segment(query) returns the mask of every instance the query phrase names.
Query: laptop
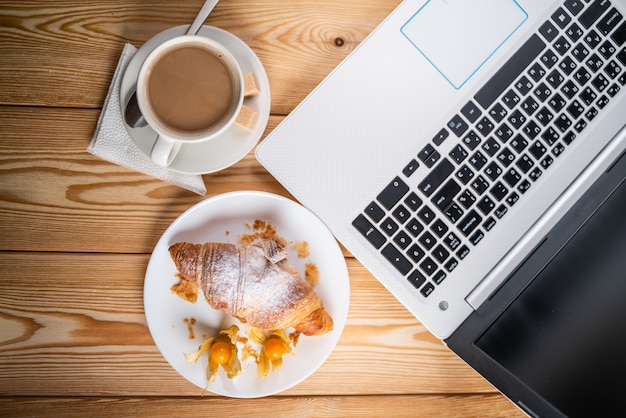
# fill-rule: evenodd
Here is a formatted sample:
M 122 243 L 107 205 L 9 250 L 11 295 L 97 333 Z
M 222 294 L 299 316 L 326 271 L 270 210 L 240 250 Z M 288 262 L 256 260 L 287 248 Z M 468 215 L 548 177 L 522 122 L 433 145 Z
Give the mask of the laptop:
M 602 411 L 626 410 L 626 401 L 616 393 L 626 372 L 626 311 L 621 301 L 626 295 L 625 175 L 626 171 L 626 6 L 625 0 L 405 0 L 256 148 L 257 159 L 290 193 L 319 217 L 350 252 L 431 331 L 530 416 L 574 415 Z

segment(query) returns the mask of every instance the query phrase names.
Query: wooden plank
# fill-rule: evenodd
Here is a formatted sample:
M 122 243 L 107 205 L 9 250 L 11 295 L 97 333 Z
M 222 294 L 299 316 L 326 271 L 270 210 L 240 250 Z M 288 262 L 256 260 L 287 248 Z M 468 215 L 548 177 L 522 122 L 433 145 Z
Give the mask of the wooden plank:
M 0 396 L 139 396 L 200 395 L 202 391 L 177 374 L 165 361 L 150 337 L 143 311 L 143 280 L 149 256 L 145 255 L 88 254 L 0 252 L 0 391 Z M 351 301 L 348 321 L 337 347 L 319 370 L 303 382 L 284 393 L 288 395 L 489 393 L 495 390 L 434 337 L 354 259 L 348 259 L 351 284 Z
M 0 250 L 66 251 L 147 253 L 151 251 L 162 233 L 173 220 L 191 206 L 212 195 L 237 190 L 259 190 L 290 196 L 258 163 L 252 152 L 236 165 L 220 172 L 204 176 L 208 196 L 200 196 L 152 177 L 117 166 L 87 153 L 86 149 L 92 137 L 100 110 L 39 108 L 0 106 L 0 217 Z M 272 116 L 267 130 L 272 129 L 282 118 Z
M 78 417 L 142 416 L 193 417 L 206 415 L 215 416 L 245 416 L 272 417 L 281 416 L 318 417 L 355 416 L 373 417 L 378 416 L 409 417 L 419 416 L 438 417 L 480 416 L 485 417 L 525 417 L 519 409 L 499 394 L 477 395 L 434 396 L 430 395 L 406 396 L 343 396 L 315 397 L 282 397 L 276 396 L 269 399 L 181 398 L 154 399 L 132 398 L 0 398 L 0 415 L 15 417 L 51 416 Z
M 3 44 L 0 59 L 0 104 L 97 108 L 101 106 L 124 43 L 140 46 L 152 36 L 171 27 L 190 23 L 203 1 L 197 0 L 184 2 L 168 0 L 151 5 L 139 0 L 109 0 L 96 2 L 31 0 L 16 1 L 4 0 L 0 2 L 0 40 Z M 272 109 L 275 114 L 287 114 L 401 1 L 397 0 L 383 2 L 375 0 L 337 2 L 333 0 L 267 0 L 261 8 L 247 0 L 233 0 L 219 3 L 207 23 L 232 32 L 250 45 L 265 65 L 272 89 Z

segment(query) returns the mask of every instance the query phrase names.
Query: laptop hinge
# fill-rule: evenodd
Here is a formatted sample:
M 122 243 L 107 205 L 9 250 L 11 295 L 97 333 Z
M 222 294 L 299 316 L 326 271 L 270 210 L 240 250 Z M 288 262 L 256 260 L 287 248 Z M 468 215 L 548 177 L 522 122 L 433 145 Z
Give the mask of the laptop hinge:
M 501 284 L 522 262 L 538 245 L 557 222 L 575 203 L 602 173 L 611 167 L 616 157 L 620 156 L 626 146 L 626 125 L 619 132 L 602 151 L 558 198 L 555 202 L 537 221 L 529 230 L 475 288 L 466 298 L 466 302 L 475 310 L 483 303 L 499 288 Z

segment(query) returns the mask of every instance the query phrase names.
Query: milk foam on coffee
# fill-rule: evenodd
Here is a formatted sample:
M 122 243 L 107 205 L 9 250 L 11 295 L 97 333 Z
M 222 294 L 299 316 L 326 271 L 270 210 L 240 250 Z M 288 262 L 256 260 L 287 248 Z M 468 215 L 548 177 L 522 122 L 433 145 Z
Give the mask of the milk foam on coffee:
M 220 58 L 210 51 L 199 46 L 186 45 L 171 50 L 164 54 L 153 66 L 148 83 L 148 89 L 149 99 L 156 114 L 162 122 L 178 130 L 190 132 L 207 130 L 230 112 L 233 100 L 233 83 L 230 72 Z

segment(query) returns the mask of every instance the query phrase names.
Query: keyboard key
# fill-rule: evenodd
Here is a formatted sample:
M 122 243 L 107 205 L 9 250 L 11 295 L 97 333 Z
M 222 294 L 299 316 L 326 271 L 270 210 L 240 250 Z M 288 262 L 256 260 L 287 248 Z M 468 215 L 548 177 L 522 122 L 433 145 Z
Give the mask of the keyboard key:
M 403 173 L 406 177 L 410 177 L 419 167 L 419 163 L 414 159 L 412 159 L 405 167 L 402 171 Z
M 549 69 L 553 67 L 559 60 L 558 56 L 550 49 L 549 49 L 542 55 L 540 59 L 543 65 L 547 67 Z
M 475 232 L 470 239 L 470 241 L 474 246 L 478 245 L 478 244 L 484 237 L 485 236 L 483 231 L 479 230 Z
M 568 57 L 563 58 L 559 64 L 559 68 L 567 75 L 570 75 L 572 71 L 573 71 L 577 68 L 577 64 L 574 61 L 570 56 L 566 56 Z
M 534 100 L 532 96 L 528 96 L 522 103 L 521 107 L 528 116 L 530 116 L 539 108 L 539 104 Z
M 514 109 L 517 105 L 521 100 L 521 99 L 514 90 L 510 90 L 503 96 L 502 100 L 502 104 L 503 103 L 510 109 Z
M 545 83 L 541 83 L 535 88 L 534 93 L 535 97 L 542 102 L 544 102 L 552 93 L 552 91 L 550 87 L 548 87 Z
M 519 93 L 524 96 L 525 95 L 532 89 L 533 85 L 533 84 L 524 74 L 515 84 L 515 86 Z
M 430 232 L 426 231 L 418 240 L 424 249 L 429 250 L 436 244 L 436 239 Z
M 455 115 L 448 123 L 448 128 L 458 137 L 459 137 L 468 129 L 468 125 L 467 124 L 459 115 Z
M 623 17 L 619 11 L 614 7 L 597 23 L 596 27 L 605 35 L 605 36 L 612 32 L 622 19 Z
M 475 126 L 479 133 L 484 137 L 485 137 L 494 129 L 494 125 L 492 121 L 488 118 L 487 117 L 483 117 Z
M 549 21 L 546 21 L 539 29 L 539 31 L 544 37 L 548 42 L 550 42 L 554 40 L 558 33 L 558 29 Z
M 469 150 L 473 150 L 480 144 L 481 140 L 480 138 L 474 131 L 470 131 L 467 135 L 463 137 L 462 141 L 464 145 L 466 145 Z
M 441 210 L 444 210 L 453 200 L 456 196 L 462 189 L 454 179 L 450 179 L 434 196 L 431 201 Z
M 626 41 L 626 21 L 619 26 L 619 28 L 610 36 L 613 40 L 618 46 L 622 46 Z
M 461 240 L 452 232 L 448 234 L 444 240 L 444 244 L 452 251 L 455 251 L 461 244 Z
M 383 221 L 380 226 L 381 230 L 385 233 L 390 237 L 396 232 L 399 228 L 398 224 L 392 219 L 388 217 L 384 220 Z
M 441 238 L 445 235 L 448 230 L 447 226 L 441 219 L 437 219 L 433 224 L 430 229 L 436 235 L 440 238 Z
M 367 219 L 364 215 L 360 215 L 351 223 L 377 250 L 387 241 L 383 234 L 374 227 Z
M 433 276 L 432 280 L 436 285 L 440 285 L 447 276 L 446 273 L 441 270 L 440 270 Z
M 541 133 L 542 129 L 534 120 L 530 120 L 529 123 L 524 126 L 523 130 L 522 130 L 527 137 L 531 140 L 535 138 L 539 133 Z
M 405 229 L 414 237 L 416 237 L 423 231 L 424 227 L 417 219 L 413 218 L 412 218 L 406 226 Z
M 508 212 L 508 208 L 503 204 L 499 206 L 494 213 L 497 218 L 500 219 Z
M 446 250 L 441 244 L 434 248 L 432 252 L 432 256 L 440 263 L 444 263 L 447 258 L 448 258 L 450 254 L 448 250 Z
M 487 218 L 487 219 L 482 225 L 484 229 L 488 232 L 494 228 L 496 224 L 496 220 L 492 217 L 491 216 Z
M 557 70 L 555 69 L 547 76 L 546 80 L 550 86 L 554 89 L 555 89 L 562 84 L 565 79 L 563 75 Z
M 435 218 L 435 214 L 428 206 L 424 206 L 418 213 L 418 217 L 426 224 L 430 224 Z
M 484 215 L 488 215 L 495 207 L 495 203 L 492 199 L 487 196 L 483 196 L 480 200 L 477 206 L 481 211 Z
M 530 154 L 536 159 L 539 160 L 547 151 L 546 147 L 539 141 L 535 141 L 529 149 Z
M 386 259 L 403 275 L 407 275 L 412 269 L 413 265 L 396 247 L 391 244 L 387 244 L 382 250 L 381 252 Z
M 462 234 L 467 237 L 471 234 L 482 221 L 482 217 L 474 210 L 472 209 L 461 221 L 457 227 Z
M 412 241 L 408 234 L 407 235 L 404 231 L 400 231 L 394 238 L 393 241 L 402 249 L 406 249 L 406 248 Z
M 582 43 L 580 43 L 573 48 L 572 51 L 571 55 L 580 63 L 584 61 L 586 59 L 590 52 Z
M 459 195 L 458 202 L 462 205 L 467 209 L 468 209 L 473 205 L 476 200 L 476 198 L 469 190 L 465 190 Z
M 424 284 L 426 282 L 426 278 L 417 270 L 414 270 L 407 278 L 407 279 L 416 289 L 420 289 Z
M 562 8 L 558 8 L 556 12 L 554 12 L 552 16 L 551 15 L 553 21 L 562 29 L 563 29 L 570 23 L 571 19 L 570 15 Z
M 489 114 L 496 123 L 498 123 L 502 121 L 507 114 L 507 110 L 499 103 L 496 103 L 489 112 Z
M 393 212 L 392 214 L 396 221 L 397 220 L 400 224 L 404 224 L 409 219 L 411 215 L 408 209 L 402 205 L 399 205 Z
M 499 201 L 503 199 L 506 195 L 508 192 L 508 188 L 501 182 L 497 182 L 490 190 L 490 194 L 497 200 Z
M 433 153 L 437 151 L 435 149 L 431 144 L 427 144 L 418 154 L 418 157 L 422 162 L 426 162 Z
M 397 176 L 389 185 L 385 187 L 381 193 L 377 196 L 377 200 L 388 210 L 389 210 L 409 191 L 409 187 Z
M 456 223 L 463 215 L 463 211 L 457 204 L 453 202 L 445 209 L 444 214 L 452 223 Z
M 493 157 L 497 152 L 500 148 L 500 145 L 494 139 L 490 137 L 488 140 L 483 143 L 482 148 L 490 157 Z
M 514 187 L 521 179 L 522 178 L 521 174 L 517 172 L 514 168 L 509 168 L 506 172 L 503 177 L 503 178 L 510 187 Z
M 563 36 L 560 36 L 552 45 L 552 46 L 557 53 L 561 56 L 563 56 L 570 49 L 572 45 L 568 39 Z
M 582 28 L 576 23 L 574 22 L 565 32 L 568 37 L 572 42 L 576 42 L 577 41 L 583 36 L 584 32 Z
M 610 1 L 606 0 L 594 0 L 579 18 L 580 23 L 586 28 L 589 29 L 602 15 L 606 11 L 610 5 Z
M 421 206 L 422 202 L 422 201 L 419 197 L 415 192 L 411 192 L 405 199 L 404 202 L 410 210 L 415 211 Z
M 461 113 L 465 116 L 470 123 L 474 123 L 482 113 L 480 109 L 471 101 L 470 101 L 461 109 Z
M 548 103 L 552 109 L 556 112 L 560 112 L 567 103 L 565 99 L 558 93 L 555 94 L 555 95 L 551 97 L 548 101 Z
M 463 165 L 456 173 L 455 176 L 461 183 L 465 185 L 466 184 L 474 177 L 474 173 L 467 165 Z
M 524 154 L 516 161 L 516 166 L 524 173 L 526 173 L 533 167 L 534 163 L 528 155 Z
M 497 159 L 505 168 L 515 161 L 515 156 L 512 151 L 511 152 L 508 148 L 504 148 L 498 155 Z
M 596 46 L 601 42 L 603 38 L 594 30 L 596 29 L 592 29 L 584 38 L 584 42 L 588 45 L 590 49 L 595 49 Z
M 468 152 L 459 144 L 457 144 L 450 152 L 449 154 L 450 158 L 458 164 L 459 164 L 468 156 Z
M 428 282 L 421 288 L 420 293 L 425 297 L 427 297 L 431 295 L 434 290 L 434 286 L 432 283 Z
M 529 39 L 497 72 L 476 94 L 474 98 L 484 109 L 488 109 L 493 103 L 505 90 L 532 62 L 541 52 L 544 48 L 546 44 L 540 39 L 538 35 L 534 34 Z
M 452 272 L 459 264 L 458 260 L 454 259 L 456 258 L 452 258 L 445 264 L 445 268 L 448 272 Z
M 470 251 L 468 247 L 465 245 L 464 245 L 457 251 L 456 255 L 462 260 L 469 255 Z
M 442 144 L 449 135 L 449 132 L 444 128 L 442 128 L 433 139 L 433 143 L 438 146 Z
M 566 0 L 564 4 L 564 5 L 571 14 L 575 16 L 584 8 L 584 4 L 583 4 L 582 0 Z
M 407 255 L 416 263 L 420 261 L 425 255 L 426 254 L 424 250 L 416 244 L 415 244 L 411 246 L 411 248 L 407 251 Z
M 420 264 L 420 268 L 425 272 L 427 276 L 431 276 L 437 269 L 437 264 L 434 260 L 429 257 L 426 257 Z
M 426 177 L 419 185 L 418 188 L 429 198 L 435 191 L 446 179 L 454 171 L 454 167 L 448 159 L 443 159 L 439 164 L 432 169 L 432 170 Z M 408 191 L 408 185 L 407 188 Z
M 381 220 L 382 220 L 385 215 L 385 211 L 377 204 L 375 202 L 371 202 L 365 210 L 365 212 L 373 221 L 377 223 Z
M 472 180 L 471 186 L 476 192 L 479 196 L 483 193 L 488 189 L 489 185 L 488 181 L 484 179 L 480 174 L 473 182 Z
M 492 162 L 485 168 L 484 173 L 492 180 L 494 180 L 498 178 L 502 173 L 503 172 L 499 165 L 495 162 Z
M 479 170 L 486 164 L 488 160 L 487 159 L 481 152 L 482 151 L 476 151 L 472 156 L 469 161 L 469 163 L 475 170 Z

